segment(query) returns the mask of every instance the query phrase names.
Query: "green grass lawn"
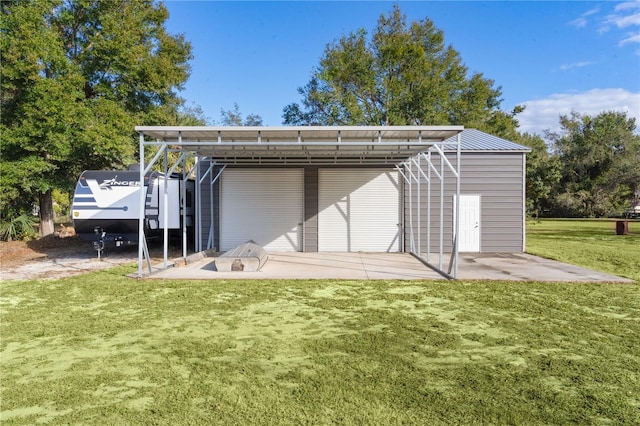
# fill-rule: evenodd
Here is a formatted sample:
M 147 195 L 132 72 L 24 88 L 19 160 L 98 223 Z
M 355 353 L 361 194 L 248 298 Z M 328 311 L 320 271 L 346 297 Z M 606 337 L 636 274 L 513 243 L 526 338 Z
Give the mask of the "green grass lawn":
M 132 280 L 124 276 L 135 269 L 134 265 L 53 281 L 3 282 L 0 292 L 0 424 L 28 424 L 297 425 L 492 424 L 640 424 L 640 286 L 636 284 L 597 284 L 437 281 L 206 281 Z M 589 237 L 599 242 L 577 258 L 583 263 L 601 247 L 626 247 L 627 237 L 603 236 L 597 225 L 574 223 L 575 236 L 563 236 L 564 224 L 541 223 L 530 233 L 529 244 L 534 247 L 570 244 L 558 252 L 579 250 L 569 245 Z M 633 257 L 618 269 L 620 275 L 633 276 Z
M 2 424 L 64 423 L 117 424 L 446 424 L 458 423 L 531 424 L 599 423 L 632 424 L 640 423 L 640 294 L 636 285 L 487 282 L 280 281 L 136 281 L 122 277 L 124 268 L 60 280 L 3 283 L 1 327 Z
M 640 282 L 640 221 L 630 221 L 628 225 L 630 231 L 629 235 L 615 235 L 615 220 L 543 220 L 541 221 L 529 221 L 527 225 L 527 252 L 537 255 L 633 279 Z

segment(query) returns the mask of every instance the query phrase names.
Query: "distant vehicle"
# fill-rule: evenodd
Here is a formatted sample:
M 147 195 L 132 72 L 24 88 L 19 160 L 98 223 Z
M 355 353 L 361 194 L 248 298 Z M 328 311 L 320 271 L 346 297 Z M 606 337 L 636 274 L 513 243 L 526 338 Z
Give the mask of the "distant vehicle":
M 622 215 L 626 218 L 640 218 L 640 203 L 639 201 L 636 205 L 626 210 Z
M 74 227 L 77 235 L 84 240 L 93 241 L 93 246 L 99 257 L 107 244 L 117 247 L 125 245 L 137 244 L 139 236 L 138 232 L 140 215 L 140 190 L 145 191 L 144 232 L 146 237 L 162 237 L 164 222 L 163 196 L 165 183 L 168 191 L 168 228 L 172 234 L 181 234 L 183 219 L 183 207 L 185 211 L 188 235 L 192 235 L 194 220 L 193 195 L 195 183 L 191 180 L 187 181 L 186 192 L 186 203 L 181 198 L 182 175 L 174 174 L 167 177 L 160 173 L 151 172 L 146 175 L 141 186 L 139 171 L 132 170 L 124 171 L 83 171 L 77 183 L 71 210 Z

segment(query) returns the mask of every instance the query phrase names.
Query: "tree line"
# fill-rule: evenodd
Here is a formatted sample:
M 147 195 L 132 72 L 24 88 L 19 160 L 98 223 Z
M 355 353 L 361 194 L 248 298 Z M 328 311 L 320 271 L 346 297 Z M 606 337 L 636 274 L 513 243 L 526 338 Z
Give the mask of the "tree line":
M 445 44 L 443 32 L 429 19 L 408 23 L 397 4 L 389 14 L 381 16 L 371 37 L 362 28 L 328 44 L 308 83 L 298 89 L 302 99 L 285 107 L 283 111 L 284 124 L 295 125 L 461 125 L 480 130 L 529 147 L 532 151 L 527 156 L 527 205 L 529 214 L 537 216 L 576 217 L 597 217 L 618 215 L 633 203 L 640 201 L 640 137 L 636 131 L 635 119 L 627 117 L 625 112 L 604 111 L 594 117 L 577 113 L 559 116 L 560 131 L 536 135 L 518 132 L 517 115 L 525 109 L 519 105 L 508 113 L 500 109 L 502 88 L 480 73 L 470 73 L 456 50 Z
M 0 3 L 1 142 L 0 149 L 0 212 L 4 222 L 26 215 L 38 204 L 42 235 L 53 233 L 53 190 L 71 191 L 78 175 L 85 169 L 118 169 L 138 161 L 134 125 L 202 125 L 210 122 L 199 106 L 187 106 L 178 94 L 190 75 L 191 45 L 183 35 L 170 35 L 164 27 L 169 14 L 163 5 L 152 0 L 130 0 L 113 3 L 95 0 L 44 0 L 36 1 L 4 0 Z M 388 14 L 382 14 L 370 36 L 363 28 L 345 35 L 327 45 L 307 84 L 298 89 L 302 101 L 283 107 L 283 125 L 464 125 L 531 147 L 527 160 L 527 199 L 531 213 L 541 215 L 578 216 L 603 216 L 616 214 L 640 195 L 640 143 L 634 119 L 621 112 L 606 111 L 594 117 L 577 113 L 560 117 L 561 132 L 542 135 L 519 133 L 517 115 L 523 110 L 522 106 L 507 112 L 501 109 L 502 88 L 481 73 L 468 71 L 458 51 L 445 43 L 444 33 L 429 19 L 408 23 L 397 4 Z M 254 113 L 244 117 L 235 103 L 233 109 L 220 111 L 222 125 L 262 125 L 262 118 Z

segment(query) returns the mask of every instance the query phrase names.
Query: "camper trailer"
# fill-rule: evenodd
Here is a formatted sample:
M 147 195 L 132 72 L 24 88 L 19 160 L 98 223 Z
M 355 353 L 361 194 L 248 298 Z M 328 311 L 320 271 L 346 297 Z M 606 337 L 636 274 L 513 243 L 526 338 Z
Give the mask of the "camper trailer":
M 183 222 L 186 218 L 187 235 L 193 236 L 194 211 L 193 204 L 194 181 L 187 180 L 185 189 L 186 199 L 182 200 L 182 186 L 184 182 L 182 175 L 174 174 L 165 177 L 162 173 L 151 172 L 146 175 L 141 186 L 139 170 L 117 171 L 84 171 L 78 180 L 71 209 L 74 227 L 80 238 L 91 241 L 99 257 L 108 244 L 117 247 L 138 243 L 138 233 L 140 214 L 140 191 L 145 191 L 144 212 L 144 232 L 146 237 L 162 237 L 165 222 L 164 211 L 164 197 L 166 184 L 168 199 L 167 218 L 170 235 L 182 235 Z

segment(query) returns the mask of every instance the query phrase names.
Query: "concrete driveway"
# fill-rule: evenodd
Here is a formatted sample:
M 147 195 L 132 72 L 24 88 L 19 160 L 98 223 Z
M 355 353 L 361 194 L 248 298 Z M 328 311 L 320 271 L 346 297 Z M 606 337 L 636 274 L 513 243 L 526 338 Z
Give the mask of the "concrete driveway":
M 149 277 L 172 279 L 354 279 L 368 280 L 372 279 L 425 280 L 445 279 L 444 277 L 408 253 L 334 253 L 330 252 L 314 253 L 276 252 L 268 254 L 268 260 L 259 272 L 218 272 L 215 267 L 215 257 L 204 257 L 182 266 L 178 266 L 154 273 Z M 460 255 L 458 279 L 469 280 L 565 281 L 580 282 L 634 282 L 631 280 L 522 253 L 466 253 Z M 433 264 L 439 264 L 439 258 L 432 254 L 429 260 Z M 446 269 L 449 259 L 445 256 L 443 263 Z
M 524 253 L 462 253 L 460 257 L 458 279 L 508 280 L 529 281 L 555 281 L 578 282 L 621 282 L 634 283 L 632 280 L 548 259 Z

